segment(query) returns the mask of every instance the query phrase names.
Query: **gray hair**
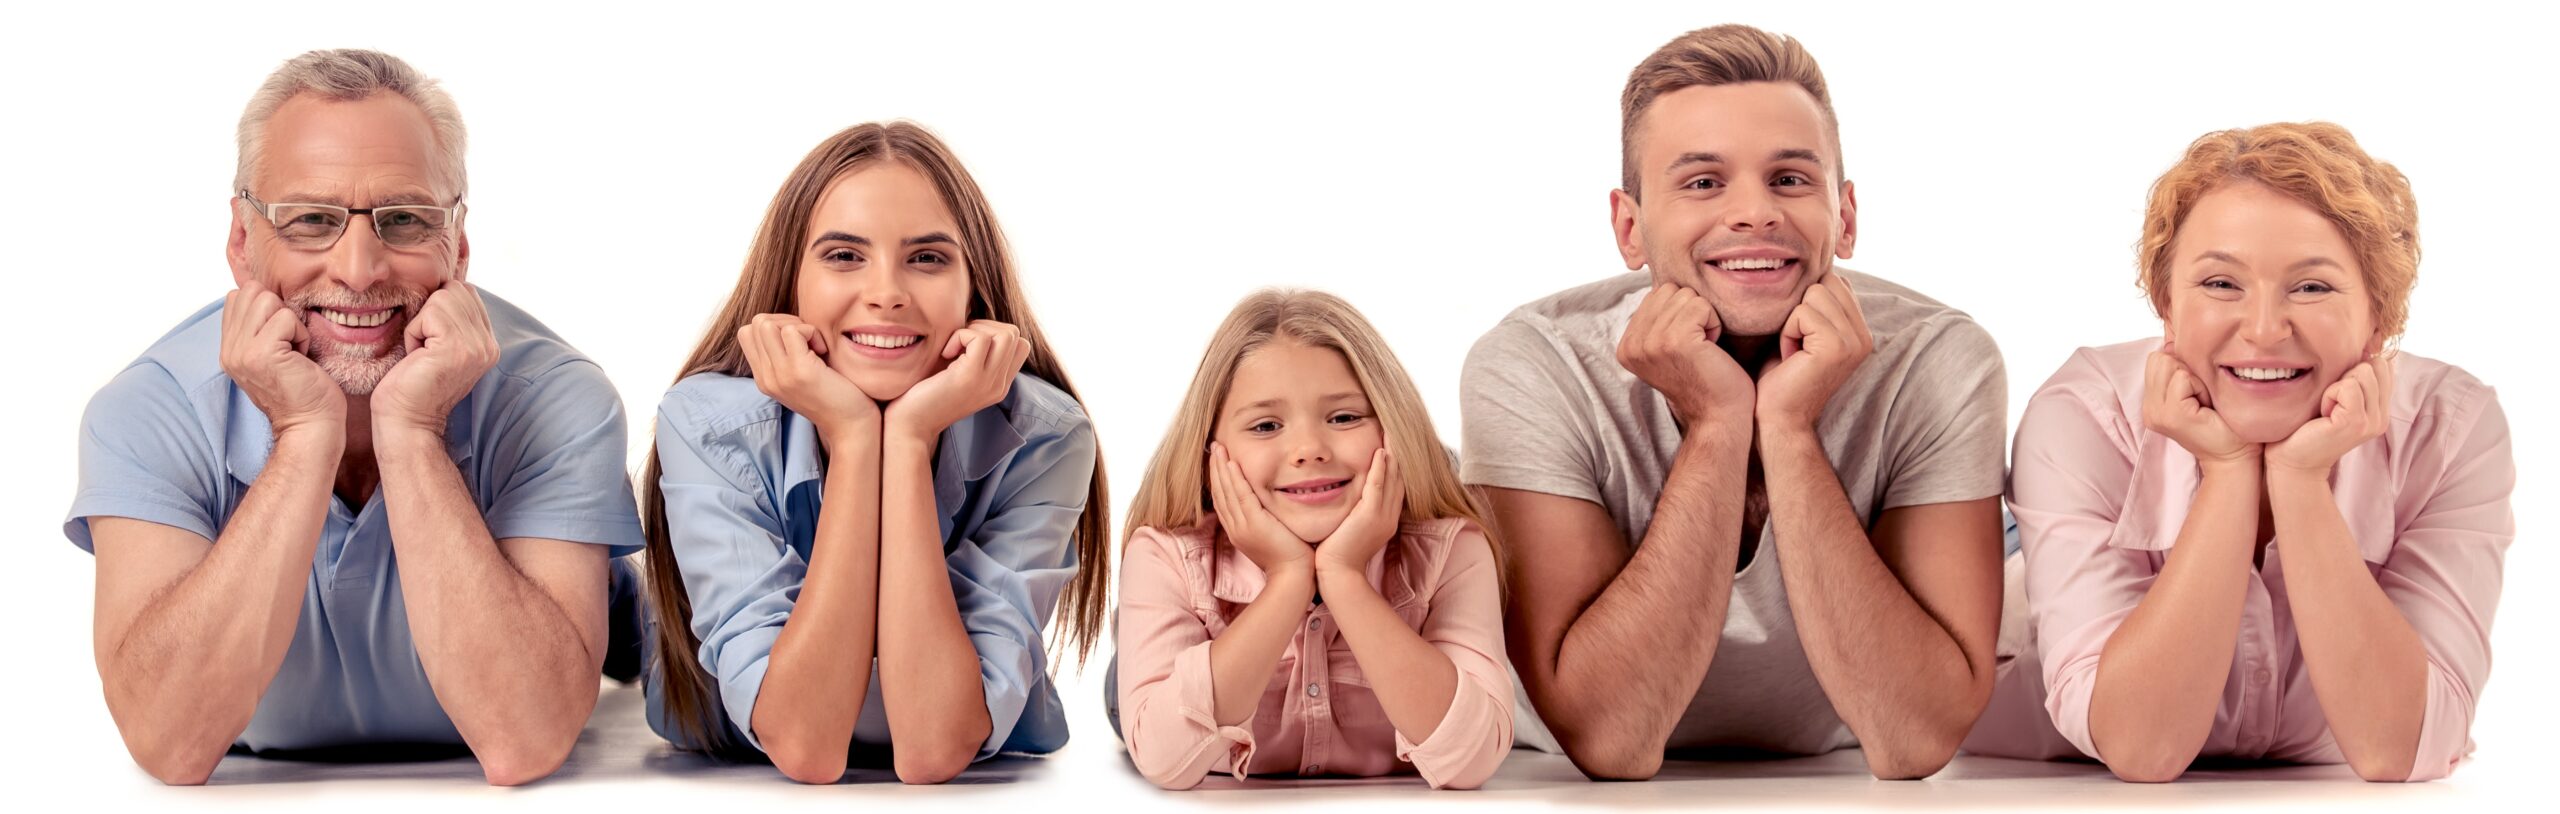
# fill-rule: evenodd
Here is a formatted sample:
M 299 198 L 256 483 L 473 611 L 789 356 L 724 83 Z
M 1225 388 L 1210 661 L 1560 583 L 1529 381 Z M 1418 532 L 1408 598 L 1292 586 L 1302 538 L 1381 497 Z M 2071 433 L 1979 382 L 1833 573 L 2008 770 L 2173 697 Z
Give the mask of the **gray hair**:
M 433 79 L 425 77 L 400 58 L 376 51 L 359 49 L 314 50 L 288 60 L 267 78 L 244 110 L 237 129 L 238 159 L 233 189 L 246 189 L 263 155 L 265 125 L 288 100 L 305 93 L 316 93 L 335 101 L 359 101 L 379 92 L 396 93 L 417 105 L 428 117 L 440 154 L 437 173 L 459 196 L 467 186 L 464 164 L 466 133 L 458 109 L 449 95 Z

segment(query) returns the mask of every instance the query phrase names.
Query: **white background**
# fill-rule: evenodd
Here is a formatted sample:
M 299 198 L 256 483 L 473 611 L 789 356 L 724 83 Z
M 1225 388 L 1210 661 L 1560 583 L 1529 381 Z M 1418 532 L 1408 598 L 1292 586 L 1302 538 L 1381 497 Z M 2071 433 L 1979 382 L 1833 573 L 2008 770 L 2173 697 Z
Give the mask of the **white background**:
M 2132 247 L 2147 184 L 2204 131 L 2283 120 L 2336 120 L 2411 177 L 2421 205 L 2425 258 L 2403 349 L 2457 363 L 2497 387 L 2515 426 L 2518 528 L 2471 765 L 2428 790 L 2375 791 L 2330 772 L 2278 792 L 2128 790 L 2084 776 L 2042 797 L 1981 778 L 1880 785 L 1853 773 L 1770 771 L 1806 795 L 1741 798 L 1764 805 L 2053 804 L 2068 799 L 2278 806 L 2409 800 L 2522 803 L 2556 750 L 2550 574 L 2548 380 L 2533 372 L 2554 291 L 2542 238 L 2553 184 L 2550 20 L 2429 3 L 2364 8 L 2122 4 L 2112 9 L 1711 3 L 1509 9 L 1378 4 L 1112 8 L 837 2 L 772 10 L 622 5 L 234 2 L 200 9 L 22 5 L 0 13 L 0 222 L 11 269 L 4 324 L 16 374 L 3 403 L 16 432 L 0 474 L 4 618 L 19 620 L 4 670 L 7 798 L 23 801 L 437 807 L 436 795 L 610 806 L 699 794 L 699 783 L 564 777 L 519 796 L 479 791 L 447 767 L 430 783 L 340 778 L 190 794 L 158 790 L 124 755 L 99 698 L 88 642 L 93 563 L 59 532 L 74 487 L 76 422 L 88 396 L 153 339 L 230 286 L 221 248 L 239 108 L 269 69 L 303 49 L 350 46 L 386 49 L 445 81 L 469 123 L 474 281 L 530 310 L 602 364 L 621 390 L 639 451 L 657 398 L 734 279 L 764 205 L 798 157 L 833 130 L 869 119 L 911 117 L 941 132 L 977 176 L 1011 236 L 1034 305 L 1094 415 L 1122 509 L 1215 323 L 1241 294 L 1264 285 L 1317 286 L 1346 296 L 1384 330 L 1454 441 L 1457 369 L 1470 343 L 1513 306 L 1622 269 L 1607 234 L 1606 192 L 1619 178 L 1617 97 L 1628 69 L 1655 47 L 1688 28 L 1736 20 L 1799 36 L 1827 68 L 1862 209 L 1857 268 L 1907 284 L 1974 315 L 1998 338 L 2009 368 L 2011 415 L 2073 348 L 2157 334 L 2133 283 Z M 1027 782 L 955 796 L 867 788 L 780 791 L 778 775 L 722 774 L 727 792 L 842 806 L 893 793 L 965 807 L 1292 801 L 1315 792 L 1159 796 L 1128 773 L 1100 717 L 1098 683 L 1061 668 L 1077 740 Z M 1520 806 L 1600 795 L 1641 805 L 1709 800 L 1739 785 L 1589 786 L 1523 752 L 1490 794 L 1429 797 L 1433 802 Z M 1421 797 L 1412 780 L 1361 793 Z

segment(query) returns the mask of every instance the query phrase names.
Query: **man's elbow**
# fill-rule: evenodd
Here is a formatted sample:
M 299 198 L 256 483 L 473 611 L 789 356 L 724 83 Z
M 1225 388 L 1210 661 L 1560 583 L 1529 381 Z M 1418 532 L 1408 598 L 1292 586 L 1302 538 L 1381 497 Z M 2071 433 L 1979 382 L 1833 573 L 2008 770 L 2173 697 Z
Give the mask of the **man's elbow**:
M 1569 735 L 1559 732 L 1559 741 L 1574 766 L 1592 780 L 1610 780 L 1633 781 L 1649 780 L 1659 772 L 1665 757 L 1663 744 L 1657 741 L 1650 743 L 1618 733 L 1596 733 Z
M 487 783 L 494 786 L 515 786 L 527 784 L 550 776 L 562 766 L 574 745 L 573 738 L 554 744 L 526 744 L 487 749 L 475 749 Z
M 955 778 L 973 762 L 976 756 L 978 743 L 954 741 L 950 743 L 909 745 L 894 749 L 894 769 L 901 782 L 912 785 L 929 785 L 945 783 Z
M 1860 744 L 1866 763 L 1874 777 L 1883 780 L 1915 780 L 1934 775 L 1949 763 L 1961 742 L 1961 734 L 1932 732 L 1894 740 Z
M 128 742 L 128 746 L 137 764 L 150 775 L 164 784 L 174 786 L 192 786 L 206 783 L 228 750 L 228 744 L 176 743 L 145 744 Z

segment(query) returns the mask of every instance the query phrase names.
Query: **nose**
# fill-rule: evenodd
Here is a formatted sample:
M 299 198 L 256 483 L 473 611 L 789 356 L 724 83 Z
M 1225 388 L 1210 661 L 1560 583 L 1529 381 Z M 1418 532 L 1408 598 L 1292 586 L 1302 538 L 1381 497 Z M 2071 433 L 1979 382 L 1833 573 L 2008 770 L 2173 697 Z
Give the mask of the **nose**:
M 1726 217 L 1728 227 L 1737 232 L 1750 233 L 1768 233 L 1779 225 L 1781 214 L 1774 195 L 1764 186 L 1752 184 L 1737 184 L 1727 188 L 1724 198 L 1728 206 Z
M 1300 431 L 1293 433 L 1290 456 L 1295 466 L 1305 466 L 1327 462 L 1331 459 L 1330 450 L 1322 432 Z
M 894 263 L 872 263 L 862 276 L 859 289 L 856 293 L 856 302 L 868 311 L 886 313 L 904 309 L 911 304 L 912 300 Z
M 2280 344 L 2290 339 L 2292 332 L 2288 303 L 2285 297 L 2280 294 L 2272 296 L 2261 296 L 2256 298 L 2242 327 L 2242 337 L 2254 346 L 2267 347 Z
M 375 231 L 369 214 L 360 214 L 346 224 L 345 230 L 327 254 L 327 275 L 350 291 L 363 292 L 390 278 L 392 274 L 390 253 Z

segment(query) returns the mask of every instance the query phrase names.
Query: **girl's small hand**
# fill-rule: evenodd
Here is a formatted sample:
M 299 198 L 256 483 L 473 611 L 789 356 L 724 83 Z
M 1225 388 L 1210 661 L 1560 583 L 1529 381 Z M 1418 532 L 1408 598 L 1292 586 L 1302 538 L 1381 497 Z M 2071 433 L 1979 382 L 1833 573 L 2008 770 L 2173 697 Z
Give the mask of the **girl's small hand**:
M 1403 513 L 1405 490 L 1400 464 L 1386 448 L 1382 447 L 1374 454 L 1358 501 L 1341 524 L 1316 550 L 1318 572 L 1343 574 L 1364 580 L 1367 565 L 1395 535 Z
M 1209 484 L 1213 507 L 1222 530 L 1234 546 L 1267 575 L 1275 576 L 1285 571 L 1309 567 L 1312 548 L 1307 542 L 1299 538 L 1268 511 L 1238 465 L 1229 458 L 1223 445 L 1212 442 L 1208 460 Z

